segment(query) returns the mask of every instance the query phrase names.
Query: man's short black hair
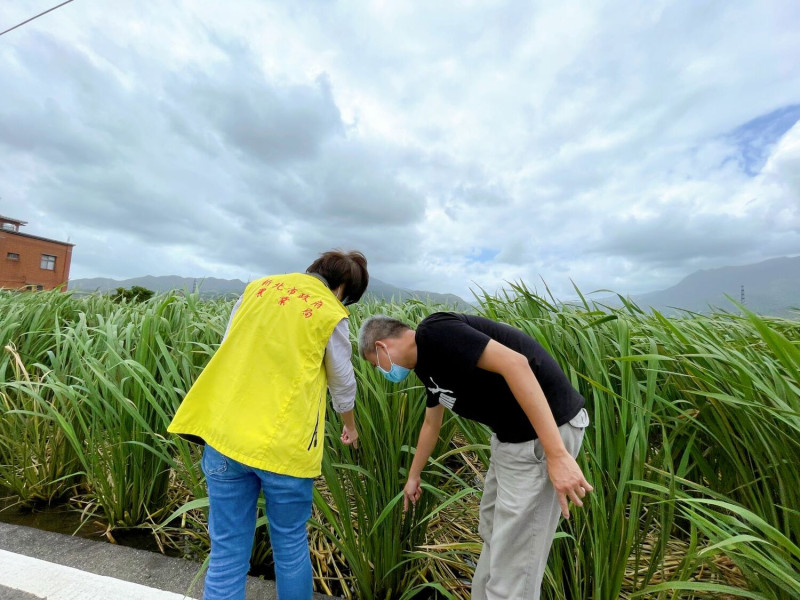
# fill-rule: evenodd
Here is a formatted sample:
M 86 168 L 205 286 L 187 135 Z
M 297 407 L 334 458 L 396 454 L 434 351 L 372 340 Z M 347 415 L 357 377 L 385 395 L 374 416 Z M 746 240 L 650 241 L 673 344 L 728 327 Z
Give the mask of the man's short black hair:
M 358 339 L 360 357 L 366 358 L 366 353 L 374 350 L 377 341 L 389 338 L 397 338 L 405 331 L 411 329 L 408 325 L 392 317 L 386 315 L 378 314 L 367 318 L 363 322 L 360 328 Z

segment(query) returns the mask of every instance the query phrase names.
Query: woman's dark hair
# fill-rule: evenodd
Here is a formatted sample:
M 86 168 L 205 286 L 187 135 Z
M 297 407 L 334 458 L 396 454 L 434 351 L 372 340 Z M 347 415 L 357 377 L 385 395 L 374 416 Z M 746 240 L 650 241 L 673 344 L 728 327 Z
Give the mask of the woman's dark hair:
M 306 272 L 321 275 L 327 282 L 330 289 L 334 290 L 344 283 L 343 304 L 348 305 L 357 302 L 363 295 L 367 287 L 369 279 L 367 268 L 367 261 L 363 253 L 357 251 L 343 252 L 339 250 L 333 250 L 324 253 L 307 268 Z

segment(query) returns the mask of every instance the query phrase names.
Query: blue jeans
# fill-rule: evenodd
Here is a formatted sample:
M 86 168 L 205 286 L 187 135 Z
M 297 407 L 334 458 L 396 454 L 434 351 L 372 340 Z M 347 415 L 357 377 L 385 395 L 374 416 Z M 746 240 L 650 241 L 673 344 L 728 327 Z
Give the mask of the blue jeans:
M 205 579 L 204 600 L 244 600 L 246 579 L 253 543 L 257 514 L 257 500 L 262 489 L 265 496 L 270 539 L 275 565 L 278 600 L 310 600 L 312 596 L 312 576 L 306 524 L 311 514 L 313 479 L 292 477 L 250 467 L 229 458 L 207 444 L 202 459 L 202 469 L 206 477 L 210 505 L 209 528 L 211 543 L 210 563 Z

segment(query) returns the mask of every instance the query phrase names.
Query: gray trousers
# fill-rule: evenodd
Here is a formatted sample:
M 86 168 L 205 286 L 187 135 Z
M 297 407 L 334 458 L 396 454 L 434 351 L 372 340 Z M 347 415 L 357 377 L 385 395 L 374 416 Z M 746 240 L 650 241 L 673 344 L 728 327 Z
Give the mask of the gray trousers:
M 480 508 L 479 533 L 483 540 L 483 546 L 472 584 L 472 600 L 539 600 L 546 564 L 561 512 L 557 495 L 548 475 L 545 456 L 539 440 L 522 443 L 502 443 L 493 435 L 491 441 L 491 457 Z M 570 422 L 559 427 L 566 449 L 573 457 L 577 457 L 589 420 L 587 411 L 583 409 Z

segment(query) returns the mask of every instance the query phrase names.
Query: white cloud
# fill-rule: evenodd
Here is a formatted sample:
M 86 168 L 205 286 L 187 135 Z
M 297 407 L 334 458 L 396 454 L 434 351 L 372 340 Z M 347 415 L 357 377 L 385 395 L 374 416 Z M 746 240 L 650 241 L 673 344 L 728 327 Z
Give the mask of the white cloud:
M 331 247 L 359 248 L 367 254 L 373 276 L 406 287 L 466 295 L 474 283 L 493 290 L 507 281 L 545 279 L 556 295 L 571 295 L 570 278 L 585 289 L 605 287 L 629 294 L 668 286 L 692 270 L 796 253 L 800 234 L 800 158 L 798 125 L 781 138 L 800 101 L 800 43 L 796 37 L 797 5 L 789 0 L 753 3 L 581 2 L 522 4 L 513 2 L 367 3 L 288 3 L 247 0 L 223 7 L 217 2 L 180 0 L 152 5 L 117 1 L 70 4 L 0 38 L 0 79 L 13 82 L 0 98 L 0 212 L 30 221 L 29 232 L 73 239 L 73 276 L 130 276 L 148 273 L 244 278 L 264 271 L 303 268 L 318 252 Z M 10 25 L 50 7 L 34 1 L 13 3 L 3 15 Z

